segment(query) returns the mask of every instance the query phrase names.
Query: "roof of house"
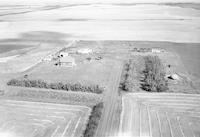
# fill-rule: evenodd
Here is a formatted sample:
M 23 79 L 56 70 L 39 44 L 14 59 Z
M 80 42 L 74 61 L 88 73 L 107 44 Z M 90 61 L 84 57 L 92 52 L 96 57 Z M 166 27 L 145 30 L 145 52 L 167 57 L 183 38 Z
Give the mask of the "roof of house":
M 92 49 L 84 48 L 82 49 L 80 49 L 76 52 L 84 54 L 91 53 L 92 51 Z
M 74 58 L 70 56 L 68 56 L 60 58 L 60 62 L 75 62 L 75 59 Z

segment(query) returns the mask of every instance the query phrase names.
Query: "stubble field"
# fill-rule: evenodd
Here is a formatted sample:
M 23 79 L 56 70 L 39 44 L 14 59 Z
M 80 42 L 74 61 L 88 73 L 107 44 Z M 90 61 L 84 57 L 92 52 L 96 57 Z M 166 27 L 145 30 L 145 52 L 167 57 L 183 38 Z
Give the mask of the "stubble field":
M 82 134 L 90 112 L 91 110 L 90 108 L 83 106 L 69 105 L 65 105 L 46 103 L 41 103 L 21 101 L 0 100 L 1 105 L 0 108 L 1 113 L 0 114 L 0 136 L 19 137 L 74 137 L 80 137 Z
M 179 136 L 188 137 L 199 137 L 200 135 L 199 129 L 200 123 L 200 119 L 199 115 L 200 111 L 200 102 L 199 95 L 193 94 L 175 94 L 163 93 L 159 94 L 153 93 L 137 93 L 133 94 L 128 94 L 123 97 L 122 104 L 122 108 L 123 108 L 121 116 L 120 130 L 120 134 L 133 137 L 148 137 L 146 136 L 155 137 L 181 137 Z

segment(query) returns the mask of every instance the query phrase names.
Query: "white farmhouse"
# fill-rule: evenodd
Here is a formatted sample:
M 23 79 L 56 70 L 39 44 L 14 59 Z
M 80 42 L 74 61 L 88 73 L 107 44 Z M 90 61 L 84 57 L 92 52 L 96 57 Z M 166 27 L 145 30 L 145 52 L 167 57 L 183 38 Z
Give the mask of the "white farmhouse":
M 92 53 L 92 49 L 85 48 L 83 49 L 79 49 L 77 52 L 81 54 L 88 54 Z
M 165 52 L 164 49 L 158 48 L 152 48 L 152 53 L 158 53 Z

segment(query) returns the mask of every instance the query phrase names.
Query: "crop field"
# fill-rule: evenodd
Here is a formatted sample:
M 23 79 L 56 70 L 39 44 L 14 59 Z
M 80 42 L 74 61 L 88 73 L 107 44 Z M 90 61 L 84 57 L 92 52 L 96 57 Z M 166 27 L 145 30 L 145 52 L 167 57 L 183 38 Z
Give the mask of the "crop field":
M 120 134 L 125 136 L 138 137 L 200 137 L 199 126 L 200 128 L 200 95 L 190 94 L 184 94 L 152 93 L 137 93 L 133 94 L 128 94 L 123 97 L 123 108 L 121 116 L 120 130 Z
M 78 137 L 82 135 L 89 114 L 91 110 L 90 108 L 84 106 L 66 105 L 46 103 L 41 103 L 21 101 L 0 100 L 1 105 L 0 108 L 0 136 L 13 137 Z

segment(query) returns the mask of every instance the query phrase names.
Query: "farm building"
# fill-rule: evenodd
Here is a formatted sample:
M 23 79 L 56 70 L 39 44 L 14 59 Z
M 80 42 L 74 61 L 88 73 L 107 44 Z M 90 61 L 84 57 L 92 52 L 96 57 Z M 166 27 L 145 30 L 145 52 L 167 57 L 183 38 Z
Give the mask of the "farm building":
M 50 54 L 51 55 L 49 55 L 46 57 L 41 60 L 43 61 L 52 61 L 52 59 L 54 56 Z
M 83 49 L 79 49 L 77 52 L 77 53 L 82 54 L 88 54 L 92 53 L 92 49 L 85 48 Z
M 75 59 L 73 57 L 69 56 L 65 57 L 63 57 L 59 59 L 59 65 L 62 66 L 60 65 L 64 66 L 68 66 L 71 67 L 76 66 Z
M 65 52 L 63 51 L 59 53 L 60 58 L 61 57 L 65 57 L 69 55 L 68 52 Z
M 158 48 L 153 48 L 152 51 L 154 53 L 159 53 L 164 52 L 164 49 Z

